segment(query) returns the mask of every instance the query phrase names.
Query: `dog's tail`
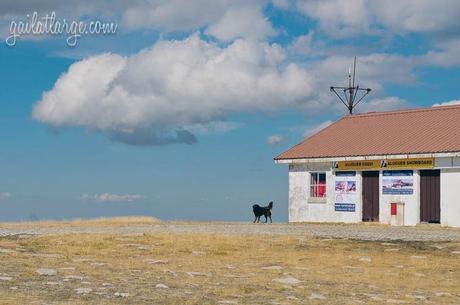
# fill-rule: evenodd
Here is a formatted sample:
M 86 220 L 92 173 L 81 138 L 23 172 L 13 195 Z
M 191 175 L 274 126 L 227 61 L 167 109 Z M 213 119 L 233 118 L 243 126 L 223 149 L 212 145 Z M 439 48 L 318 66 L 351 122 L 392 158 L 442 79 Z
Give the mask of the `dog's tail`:
M 269 202 L 268 207 L 270 210 L 273 208 L 273 202 L 271 202 L 273 201 Z

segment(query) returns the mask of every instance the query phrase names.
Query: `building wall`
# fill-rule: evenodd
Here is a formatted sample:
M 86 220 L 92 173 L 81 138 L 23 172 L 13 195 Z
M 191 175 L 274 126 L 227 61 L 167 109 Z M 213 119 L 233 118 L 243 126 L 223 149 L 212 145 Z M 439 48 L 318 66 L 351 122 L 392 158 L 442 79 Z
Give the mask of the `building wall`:
M 379 202 L 379 223 L 390 224 L 391 218 L 390 203 L 395 202 L 404 202 L 404 225 L 414 226 L 420 222 L 420 178 L 419 171 L 413 170 L 414 187 L 414 191 L 412 195 L 384 195 L 382 189 L 382 171 L 380 171 Z
M 360 171 L 356 171 L 357 200 L 355 212 L 345 212 L 335 211 L 335 175 L 331 162 L 306 163 L 290 164 L 289 169 L 289 222 L 338 222 L 353 223 L 362 221 L 362 176 Z M 441 200 L 441 225 L 445 226 L 460 227 L 460 158 L 436 158 L 436 168 L 440 168 L 441 174 L 440 180 Z M 379 176 L 379 222 L 386 224 L 391 224 L 390 202 L 404 202 L 404 225 L 412 226 L 420 223 L 420 175 L 418 170 L 413 170 L 414 193 L 410 195 L 383 195 L 382 186 L 382 170 Z M 310 198 L 310 172 L 322 171 L 326 172 L 327 194 L 325 199 Z
M 441 184 L 441 211 L 441 224 L 444 226 L 460 227 L 460 171 L 459 167 L 454 169 L 442 169 L 440 178 Z
M 357 203 L 355 208 L 355 212 L 343 212 L 335 211 L 335 178 L 331 163 L 312 163 L 308 164 L 291 164 L 289 170 L 289 222 L 300 222 L 304 221 L 313 222 L 344 222 L 349 223 L 356 222 L 360 222 L 362 217 L 361 196 L 361 176 L 360 172 L 356 172 L 357 188 Z M 310 198 L 310 172 L 321 171 L 326 172 L 326 198 Z

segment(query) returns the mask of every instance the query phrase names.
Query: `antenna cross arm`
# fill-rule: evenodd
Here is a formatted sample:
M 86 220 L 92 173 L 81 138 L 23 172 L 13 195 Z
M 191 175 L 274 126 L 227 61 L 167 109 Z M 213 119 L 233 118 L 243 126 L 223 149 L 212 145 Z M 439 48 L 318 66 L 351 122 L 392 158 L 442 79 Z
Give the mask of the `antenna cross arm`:
M 354 88 L 356 89 L 355 90 L 365 91 L 369 92 L 373 89 L 367 88 L 359 88 L 359 86 Z
M 351 89 L 348 87 L 335 86 L 331 86 L 330 89 L 330 91 L 333 91 L 335 89 L 344 89 L 342 90 Z

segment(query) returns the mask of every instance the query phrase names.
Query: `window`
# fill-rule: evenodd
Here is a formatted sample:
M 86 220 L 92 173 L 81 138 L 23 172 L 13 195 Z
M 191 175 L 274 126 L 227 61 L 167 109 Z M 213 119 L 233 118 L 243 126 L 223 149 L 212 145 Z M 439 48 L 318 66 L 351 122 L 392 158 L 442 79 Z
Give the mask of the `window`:
M 310 173 L 310 197 L 317 198 L 322 198 L 326 197 L 326 173 L 324 172 L 314 172 Z

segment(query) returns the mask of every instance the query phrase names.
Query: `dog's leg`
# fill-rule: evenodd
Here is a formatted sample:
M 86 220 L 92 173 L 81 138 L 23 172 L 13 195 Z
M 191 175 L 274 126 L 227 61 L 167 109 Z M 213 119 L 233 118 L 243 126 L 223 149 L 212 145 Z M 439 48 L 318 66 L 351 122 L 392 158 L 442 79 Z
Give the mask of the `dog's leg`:
M 268 220 L 267 215 L 264 215 L 265 219 L 265 223 L 267 223 Z
M 260 221 L 260 216 L 258 216 L 257 219 L 257 223 L 261 222 Z
M 254 223 L 256 223 L 257 217 L 256 215 L 255 218 L 253 222 Z
M 272 219 L 270 214 L 269 216 L 270 220 L 270 223 L 272 223 Z

